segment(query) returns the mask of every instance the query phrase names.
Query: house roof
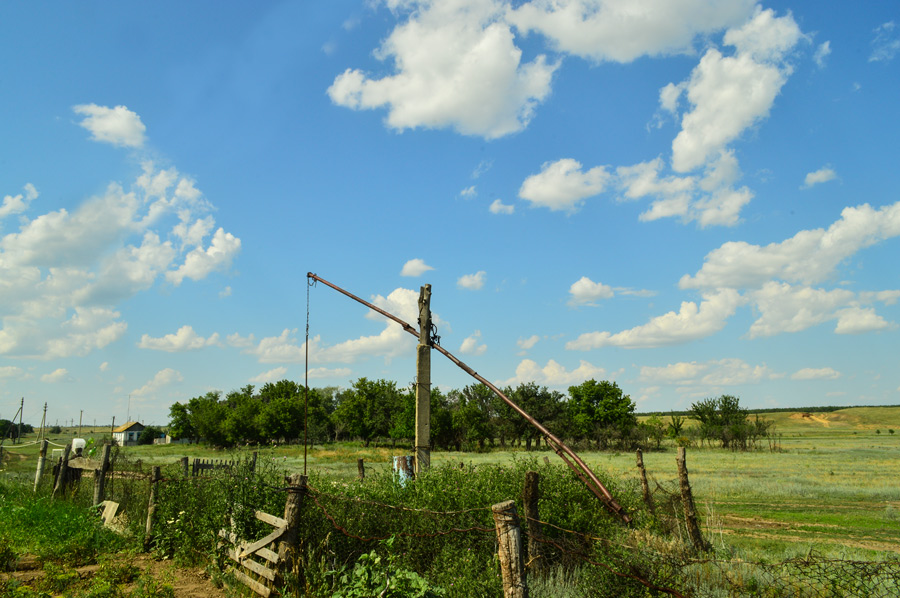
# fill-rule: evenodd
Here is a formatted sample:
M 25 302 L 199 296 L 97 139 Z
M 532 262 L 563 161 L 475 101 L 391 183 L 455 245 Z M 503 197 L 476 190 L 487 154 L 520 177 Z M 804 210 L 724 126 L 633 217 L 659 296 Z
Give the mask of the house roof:
M 128 422 L 114 429 L 112 433 L 120 433 L 128 431 L 132 429 L 135 431 L 139 431 L 143 430 L 145 426 L 138 422 Z

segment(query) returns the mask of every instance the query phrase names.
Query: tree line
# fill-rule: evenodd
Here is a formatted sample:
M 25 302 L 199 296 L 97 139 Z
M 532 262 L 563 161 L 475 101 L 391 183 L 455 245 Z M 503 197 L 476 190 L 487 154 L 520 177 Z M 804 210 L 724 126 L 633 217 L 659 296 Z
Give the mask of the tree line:
M 349 388 L 328 387 L 307 389 L 290 379 L 266 384 L 258 389 L 251 385 L 225 394 L 215 390 L 170 407 L 169 432 L 172 436 L 227 447 L 245 444 L 303 441 L 304 435 L 310 444 L 355 439 L 368 446 L 372 443 L 411 443 L 415 434 L 415 392 L 388 380 L 361 378 L 355 380 Z M 664 438 L 688 438 L 683 417 L 672 415 L 668 424 L 656 415 L 639 424 L 633 401 L 615 382 L 590 380 L 569 388 L 567 395 L 530 382 L 503 389 L 503 393 L 553 433 L 566 441 L 585 448 L 610 449 L 659 448 Z M 431 448 L 447 450 L 482 450 L 492 447 L 523 446 L 527 450 L 540 447 L 543 435 L 482 383 L 444 392 L 436 387 L 431 390 Z M 696 437 L 698 429 L 709 443 L 720 442 L 726 447 L 751 447 L 753 434 L 743 432 L 739 419 L 747 420 L 747 412 L 740 407 L 736 398 L 722 397 L 693 404 L 691 417 L 701 422 L 689 430 Z M 707 407 L 714 406 L 712 417 Z

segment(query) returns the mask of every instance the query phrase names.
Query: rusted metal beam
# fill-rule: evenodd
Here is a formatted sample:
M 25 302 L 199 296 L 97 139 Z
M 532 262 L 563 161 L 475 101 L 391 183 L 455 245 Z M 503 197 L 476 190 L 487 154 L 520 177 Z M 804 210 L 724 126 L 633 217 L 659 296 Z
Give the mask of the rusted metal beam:
M 508 397 L 497 387 L 453 355 L 435 341 L 432 346 L 465 372 L 486 386 L 515 411 L 545 436 L 551 447 L 575 473 L 595 496 L 613 513 L 627 523 L 631 523 L 631 518 L 624 509 L 612 496 L 585 462 L 569 447 L 539 422 Z M 310 271 L 306 276 L 310 279 L 324 284 L 399 324 L 407 332 L 419 338 L 420 332 L 406 322 L 394 315 L 323 279 Z

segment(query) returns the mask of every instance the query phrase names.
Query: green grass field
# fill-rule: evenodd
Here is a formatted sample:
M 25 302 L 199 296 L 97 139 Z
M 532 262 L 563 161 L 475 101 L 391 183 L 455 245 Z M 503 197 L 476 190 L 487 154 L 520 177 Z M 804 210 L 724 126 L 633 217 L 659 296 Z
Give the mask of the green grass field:
M 764 416 L 775 423 L 778 448 L 735 453 L 713 448 L 688 448 L 687 462 L 696 501 L 708 536 L 717 548 L 733 550 L 736 555 L 750 559 L 780 559 L 814 552 L 829 556 L 862 560 L 900 554 L 900 407 L 871 407 L 810 414 L 780 412 Z M 405 449 L 375 446 L 365 449 L 352 443 L 313 447 L 308 451 L 307 468 L 345 480 L 357 477 L 357 458 L 363 458 L 369 471 L 389 468 L 392 454 L 405 454 Z M 250 451 L 223 452 L 196 445 L 138 446 L 124 449 L 130 461 L 139 459 L 146 465 L 174 463 L 182 457 L 228 459 Z M 658 500 L 665 498 L 665 492 L 677 492 L 675 450 L 671 444 L 664 444 L 663 450 L 644 453 L 644 461 Z M 581 455 L 595 471 L 607 472 L 628 483 L 638 483 L 634 453 L 586 452 Z M 22 445 L 5 445 L 3 475 L 33 479 L 37 450 L 33 437 L 25 437 Z M 432 465 L 497 463 L 524 457 L 524 451 L 496 451 L 481 453 L 433 452 Z M 271 460 L 289 471 L 303 471 L 303 446 L 259 447 L 259 459 Z M 73 430 L 50 440 L 63 445 L 73 437 Z M 539 457 L 547 456 L 554 464 L 562 463 L 552 452 L 540 452 Z M 83 428 L 83 437 L 92 436 Z

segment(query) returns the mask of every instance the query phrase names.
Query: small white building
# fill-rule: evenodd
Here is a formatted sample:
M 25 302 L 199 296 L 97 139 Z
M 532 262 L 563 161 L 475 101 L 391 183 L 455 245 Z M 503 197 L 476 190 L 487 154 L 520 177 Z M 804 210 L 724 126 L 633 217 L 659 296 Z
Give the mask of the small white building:
M 145 426 L 138 422 L 129 422 L 114 429 L 112 434 L 114 443 L 120 446 L 127 446 L 136 445 L 142 431 L 144 430 Z

